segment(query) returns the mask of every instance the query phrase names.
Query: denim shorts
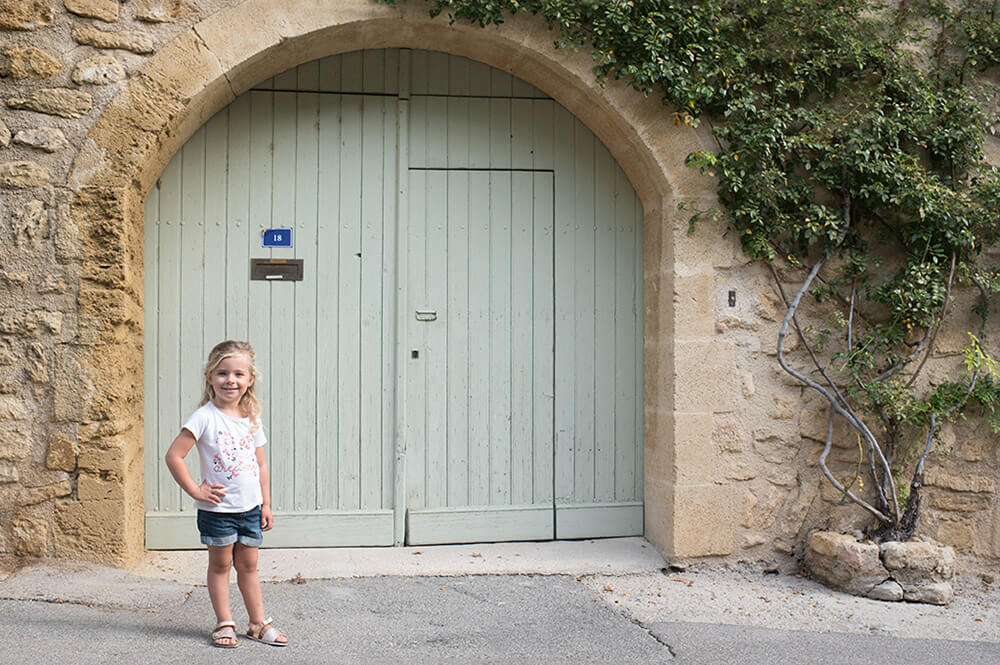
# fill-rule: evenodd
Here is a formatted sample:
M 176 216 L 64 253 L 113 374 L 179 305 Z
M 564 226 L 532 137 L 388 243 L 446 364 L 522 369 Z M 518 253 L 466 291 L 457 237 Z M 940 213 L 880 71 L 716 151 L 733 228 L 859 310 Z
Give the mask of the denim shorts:
M 262 543 L 261 510 L 259 506 L 245 512 L 237 513 L 216 512 L 201 510 L 197 510 L 197 524 L 202 544 L 212 546 L 227 546 L 238 542 L 249 547 L 260 547 Z

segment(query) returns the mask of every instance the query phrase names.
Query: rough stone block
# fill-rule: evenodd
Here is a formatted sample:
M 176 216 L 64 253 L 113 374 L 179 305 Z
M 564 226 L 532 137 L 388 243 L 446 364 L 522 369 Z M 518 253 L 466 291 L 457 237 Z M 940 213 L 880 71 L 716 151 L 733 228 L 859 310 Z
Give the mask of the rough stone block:
M 62 63 L 57 57 L 35 47 L 16 45 L 7 46 L 1 52 L 5 59 L 0 65 L 0 75 L 14 80 L 39 79 L 49 78 L 62 69 Z
M 954 576 L 955 553 L 953 548 L 940 546 L 922 541 L 892 542 L 881 543 L 880 552 L 883 563 L 893 576 L 905 588 L 932 583 L 948 581 Z
M 942 520 L 938 523 L 936 536 L 938 540 L 951 546 L 960 551 L 967 551 L 972 550 L 975 543 L 975 535 L 973 523 L 969 520 Z
M 20 477 L 17 466 L 9 462 L 0 462 L 0 484 L 6 484 L 19 482 Z
M 22 189 L 38 187 L 47 183 L 51 176 L 47 169 L 34 162 L 22 161 L 18 162 L 8 162 L 0 164 L 0 187 Z
M 14 143 L 40 149 L 50 153 L 53 153 L 69 147 L 69 143 L 61 129 L 49 127 L 41 127 L 39 128 L 19 131 L 13 138 Z
M 28 420 L 31 415 L 31 411 L 24 401 L 12 396 L 2 396 L 0 399 L 0 421 L 9 420 Z
M 18 493 L 16 501 L 18 506 L 30 506 L 40 504 L 55 498 L 64 497 L 69 496 L 72 492 L 72 486 L 69 480 L 65 480 L 60 482 L 40 487 L 22 488 Z
M 64 5 L 68 11 L 79 16 L 90 18 L 95 18 L 107 22 L 116 22 L 119 17 L 119 0 L 64 0 Z
M 48 539 L 50 528 L 49 523 L 44 520 L 24 517 L 15 517 L 11 522 L 8 533 L 8 545 L 15 555 L 26 556 L 44 557 L 48 552 Z
M 40 113 L 67 118 L 80 118 L 88 114 L 93 106 L 93 98 L 89 93 L 63 88 L 33 90 L 27 97 L 17 98 L 11 98 L 7 100 L 8 106 L 15 109 L 34 111 Z
M 136 18 L 143 21 L 158 23 L 173 22 L 188 15 L 196 10 L 196 7 L 185 0 L 139 0 L 136 14 Z
M 734 420 L 727 420 L 718 424 L 713 432 L 713 438 L 719 450 L 723 452 L 742 452 L 745 446 L 744 441 L 747 437 L 738 421 Z
M 87 84 L 104 86 L 123 80 L 127 76 L 124 67 L 115 57 L 107 54 L 100 54 L 77 63 L 72 72 L 72 80 L 79 85 Z
M 0 119 L 0 147 L 8 147 L 10 143 L 11 139 L 11 133 L 9 129 L 4 122 Z
M 938 487 L 960 492 L 981 493 L 995 493 L 995 483 L 993 479 L 986 476 L 970 475 L 959 475 L 951 474 L 935 469 L 928 469 L 924 476 L 924 485 Z
M 712 440 L 712 435 L 714 422 L 711 414 L 676 413 L 674 417 L 675 428 L 674 441 L 673 471 L 671 481 L 678 485 L 693 485 L 713 482 L 717 469 L 716 452 Z
M 682 339 L 695 339 L 712 337 L 715 326 L 715 309 L 713 297 L 714 285 L 714 273 L 680 277 L 675 277 L 673 299 L 674 304 L 675 332 L 676 337 Z
M 60 470 L 68 472 L 76 471 L 78 450 L 74 442 L 64 434 L 60 433 L 55 433 L 50 442 L 45 464 L 47 468 L 54 470 Z
M 29 433 L 25 427 L 12 429 L 0 430 L 0 460 L 19 461 L 26 459 L 30 453 L 32 441 Z
M 903 588 L 895 581 L 890 579 L 874 587 L 868 595 L 869 598 L 876 600 L 895 602 L 903 600 L 904 596 Z
M 73 38 L 79 43 L 97 48 L 126 50 L 141 54 L 151 53 L 154 49 L 152 36 L 145 32 L 124 30 L 117 32 L 109 32 L 90 27 L 81 27 L 73 30 Z
M 54 15 L 49 0 L 0 0 L 0 29 L 28 31 L 51 25 Z
M 73 555 L 120 564 L 127 558 L 124 521 L 125 513 L 121 501 L 81 501 L 66 499 L 57 502 L 55 514 L 55 540 L 57 551 L 62 554 Z
M 674 486 L 673 539 L 672 555 L 680 557 L 691 556 L 727 555 L 733 552 L 735 544 L 736 518 L 739 514 L 739 494 L 734 487 L 720 485 Z
M 796 457 L 801 447 L 801 439 L 797 437 L 790 439 L 770 429 L 755 430 L 754 437 L 754 450 L 764 459 L 772 464 L 784 465 Z
M 879 555 L 879 546 L 873 543 L 860 543 L 853 536 L 829 532 L 814 532 L 809 538 L 806 549 L 805 564 L 810 576 L 827 586 L 856 595 L 866 596 L 877 586 L 889 578 L 889 574 L 882 564 Z
M 107 479 L 100 476 L 88 473 L 80 473 L 77 484 L 78 496 L 81 501 L 124 500 L 124 491 L 122 479 Z
M 954 596 L 953 586 L 947 582 L 941 582 L 917 587 L 911 590 L 904 590 L 904 599 L 911 602 L 918 602 L 939 605 L 946 605 L 950 603 Z
M 990 496 L 983 494 L 962 494 L 945 491 L 926 492 L 926 497 L 930 506 L 935 509 L 959 512 L 978 512 L 988 510 L 990 503 Z
M 674 375 L 676 388 L 675 401 L 677 412 L 725 412 L 733 409 L 738 392 L 735 370 L 735 351 L 731 343 L 714 340 L 710 342 L 675 342 L 675 362 Z

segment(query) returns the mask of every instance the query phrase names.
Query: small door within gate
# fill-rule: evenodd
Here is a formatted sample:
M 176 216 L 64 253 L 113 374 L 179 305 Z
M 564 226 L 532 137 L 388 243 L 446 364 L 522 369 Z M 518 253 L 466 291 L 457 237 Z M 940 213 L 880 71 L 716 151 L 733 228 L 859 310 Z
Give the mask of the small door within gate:
M 408 290 L 415 322 L 410 327 L 406 396 L 407 542 L 411 544 L 550 539 L 555 537 L 553 453 L 554 328 L 553 233 L 553 177 L 551 172 L 440 170 L 410 170 Z

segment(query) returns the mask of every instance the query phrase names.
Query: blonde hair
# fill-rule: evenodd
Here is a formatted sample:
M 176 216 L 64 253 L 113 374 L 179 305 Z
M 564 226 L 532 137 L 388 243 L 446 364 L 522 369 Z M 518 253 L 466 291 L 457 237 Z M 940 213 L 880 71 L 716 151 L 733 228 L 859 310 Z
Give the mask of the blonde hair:
M 204 388 L 199 407 L 214 399 L 215 393 L 207 377 L 227 358 L 242 355 L 246 357 L 249 362 L 249 370 L 254 381 L 240 399 L 238 405 L 241 411 L 251 421 L 251 430 L 256 430 L 259 425 L 262 409 L 255 390 L 256 382 L 260 375 L 255 366 L 255 356 L 252 346 L 246 342 L 228 340 L 218 343 L 210 352 L 204 371 Z

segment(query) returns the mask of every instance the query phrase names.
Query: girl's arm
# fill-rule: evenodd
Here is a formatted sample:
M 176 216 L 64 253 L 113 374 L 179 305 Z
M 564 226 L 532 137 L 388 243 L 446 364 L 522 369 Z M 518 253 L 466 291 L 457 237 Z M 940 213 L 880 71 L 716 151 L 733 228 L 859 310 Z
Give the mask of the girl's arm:
M 258 446 L 255 450 L 256 457 L 259 468 L 259 476 L 261 487 L 262 496 L 261 517 L 261 526 L 263 531 L 270 530 L 274 524 L 274 519 L 270 504 L 271 504 L 269 478 L 269 471 L 263 446 Z
M 226 495 L 221 484 L 208 485 L 206 481 L 199 485 L 195 482 L 183 460 L 195 443 L 195 439 L 192 433 L 186 429 L 182 429 L 179 435 L 174 439 L 165 456 L 165 462 L 173 477 L 183 490 L 193 498 L 197 500 L 218 505 Z

